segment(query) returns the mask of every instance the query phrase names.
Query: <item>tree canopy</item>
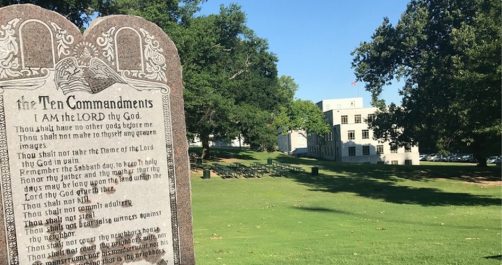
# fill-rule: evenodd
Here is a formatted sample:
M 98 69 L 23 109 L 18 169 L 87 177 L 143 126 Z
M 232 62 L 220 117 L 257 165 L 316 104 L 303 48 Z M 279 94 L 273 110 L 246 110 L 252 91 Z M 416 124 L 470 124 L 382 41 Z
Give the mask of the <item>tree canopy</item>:
M 15 4 L 32 4 L 37 5 L 44 8 L 55 11 L 59 13 L 64 16 L 71 21 L 76 25 L 81 28 L 92 19 L 91 18 L 90 15 L 94 12 L 94 8 L 96 4 L 94 0 L 81 0 L 77 1 L 63 0 L 53 1 L 55 0 L 0 0 L 0 6 L 5 6 Z
M 501 122 L 501 78 L 502 68 L 500 63 L 501 53 L 501 2 L 497 0 L 412 0 L 395 27 L 386 18 L 374 33 L 370 42 L 363 42 L 353 52 L 353 66 L 357 80 L 365 82 L 366 89 L 372 93 L 373 105 L 380 107 L 380 111 L 373 125 L 377 137 L 386 138 L 401 145 L 408 143 L 420 143 L 421 150 L 450 151 L 466 151 L 474 154 L 480 165 L 486 165 L 486 156 L 500 152 L 502 127 Z M 385 107 L 379 96 L 385 86 L 395 79 L 404 79 L 404 86 L 400 91 L 402 98 L 401 106 L 392 105 Z
M 324 115 L 320 108 L 312 102 L 308 100 L 294 99 L 287 107 L 283 107 L 276 119 L 276 125 L 283 134 L 292 130 L 303 130 L 309 133 L 313 133 L 318 135 L 322 135 L 329 133 L 330 129 L 328 124 L 324 118 Z

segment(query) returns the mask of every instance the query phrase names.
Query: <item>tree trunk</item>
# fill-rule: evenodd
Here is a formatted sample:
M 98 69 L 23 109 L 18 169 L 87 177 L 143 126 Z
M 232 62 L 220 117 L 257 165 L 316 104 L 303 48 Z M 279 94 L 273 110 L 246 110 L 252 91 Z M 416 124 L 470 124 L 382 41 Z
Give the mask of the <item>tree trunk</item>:
M 209 137 L 207 136 L 201 136 L 202 148 L 201 158 L 203 159 L 207 159 L 209 156 L 210 150 L 209 141 Z
M 479 154 L 474 154 L 474 158 L 476 159 L 478 163 L 477 166 L 480 167 L 487 167 L 487 165 L 486 156 Z

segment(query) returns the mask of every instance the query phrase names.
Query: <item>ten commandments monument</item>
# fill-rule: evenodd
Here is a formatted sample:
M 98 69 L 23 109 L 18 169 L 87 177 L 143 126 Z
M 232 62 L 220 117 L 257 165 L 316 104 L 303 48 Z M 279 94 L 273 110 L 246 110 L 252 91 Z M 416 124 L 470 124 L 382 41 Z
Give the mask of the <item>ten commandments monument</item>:
M 182 91 L 181 67 L 175 45 L 159 27 L 139 17 L 114 16 L 98 19 L 83 35 L 74 25 L 59 14 L 31 5 L 16 5 L 0 8 L 0 166 L 1 170 L 0 231 L 0 264 L 42 264 L 46 265 L 67 264 L 99 265 L 104 264 L 194 264 L 191 224 L 189 177 Z

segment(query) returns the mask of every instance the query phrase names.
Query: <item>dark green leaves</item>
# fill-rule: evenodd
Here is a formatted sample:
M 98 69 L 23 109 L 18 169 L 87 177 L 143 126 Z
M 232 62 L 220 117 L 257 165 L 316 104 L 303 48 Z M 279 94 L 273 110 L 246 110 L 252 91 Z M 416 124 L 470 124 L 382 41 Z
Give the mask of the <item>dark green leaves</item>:
M 408 6 L 397 25 L 393 26 L 385 19 L 381 26 L 376 30 L 371 42 L 362 44 L 354 50 L 353 65 L 357 80 L 366 82 L 366 88 L 373 94 L 373 104 L 377 103 L 383 86 L 395 77 L 401 77 L 406 81 L 401 93 L 403 97 L 402 106 L 392 106 L 387 109 L 382 108 L 374 127 L 377 136 L 391 139 L 402 144 L 406 141 L 420 142 L 421 149 L 472 152 L 479 158 L 479 163 L 484 164 L 483 156 L 500 153 L 501 95 L 501 46 L 500 39 L 501 33 L 500 20 L 501 2 L 496 0 L 459 1 L 431 0 L 414 0 Z M 395 128 L 400 128 L 396 134 Z

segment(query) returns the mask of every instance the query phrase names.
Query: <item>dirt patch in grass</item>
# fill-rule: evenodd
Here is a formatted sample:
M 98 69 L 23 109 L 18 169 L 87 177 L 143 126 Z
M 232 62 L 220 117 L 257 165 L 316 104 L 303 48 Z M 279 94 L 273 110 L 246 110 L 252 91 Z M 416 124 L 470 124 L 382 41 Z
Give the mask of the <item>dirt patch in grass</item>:
M 498 187 L 502 186 L 502 181 L 478 181 L 476 182 L 467 182 L 467 183 L 480 185 L 481 186 L 491 187 L 496 186 L 500 186 Z
M 202 178 L 203 170 L 201 169 L 193 169 L 192 172 L 191 177 Z M 216 171 L 212 170 L 210 170 L 210 177 L 213 178 L 222 178 Z
M 487 187 L 491 187 L 502 186 L 502 180 L 498 180 L 488 179 L 485 177 L 473 177 L 461 176 L 460 179 L 463 182 L 468 184 L 472 184 Z
M 242 160 L 235 158 L 224 158 L 219 161 L 222 163 L 230 164 L 234 163 L 238 163 L 242 162 Z

